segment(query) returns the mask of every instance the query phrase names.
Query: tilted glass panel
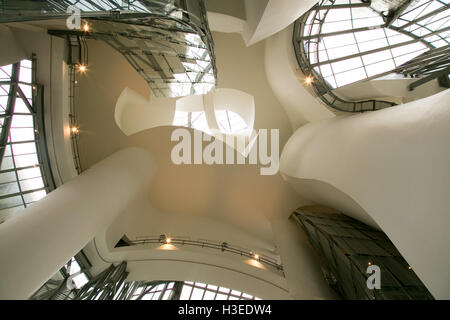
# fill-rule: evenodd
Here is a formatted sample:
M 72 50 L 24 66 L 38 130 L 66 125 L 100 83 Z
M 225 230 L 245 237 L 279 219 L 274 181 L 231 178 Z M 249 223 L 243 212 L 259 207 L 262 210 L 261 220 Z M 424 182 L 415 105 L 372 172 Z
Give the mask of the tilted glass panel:
M 0 79 L 9 83 L 0 87 L 0 121 L 1 125 L 0 150 L 0 223 L 13 216 L 34 202 L 44 197 L 49 191 L 43 180 L 40 160 L 36 143 L 39 131 L 35 124 L 36 113 L 33 109 L 33 91 L 35 87 L 32 81 L 32 62 L 28 60 L 23 60 L 17 64 L 0 67 Z
M 121 53 L 125 58 L 148 83 L 152 90 L 154 95 L 158 97 L 176 97 L 194 94 L 204 94 L 210 91 L 216 84 L 216 69 L 212 37 L 210 32 L 203 0 L 148 1 L 144 0 L 115 1 L 111 0 L 61 1 L 24 1 L 4 0 L 0 9 L 0 22 L 31 21 L 50 19 L 67 19 L 76 7 L 80 11 L 81 19 L 89 25 L 89 32 L 78 31 L 77 37 L 103 40 Z M 66 36 L 66 32 L 58 29 L 59 35 Z M 28 88 L 24 88 L 27 99 L 30 92 Z M 23 67 L 25 75 L 27 66 Z
M 394 20 L 389 23 L 389 16 L 379 8 L 380 3 L 365 3 L 356 0 L 348 1 L 340 1 L 322 0 L 298 21 L 304 21 L 299 38 L 300 44 L 313 70 L 324 78 L 327 84 L 332 88 L 343 86 L 357 81 L 394 71 L 405 63 L 434 48 L 440 48 L 449 46 L 450 40 L 450 13 L 448 1 L 433 1 L 429 0 L 413 1 L 406 8 L 394 8 L 400 10 Z M 400 2 L 391 4 L 389 9 L 399 6 Z

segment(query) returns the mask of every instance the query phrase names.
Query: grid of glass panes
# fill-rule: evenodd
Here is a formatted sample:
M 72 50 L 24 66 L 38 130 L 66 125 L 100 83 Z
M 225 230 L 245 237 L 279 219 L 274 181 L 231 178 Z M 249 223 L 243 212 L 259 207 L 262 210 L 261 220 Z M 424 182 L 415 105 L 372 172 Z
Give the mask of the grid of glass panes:
M 240 291 L 234 290 L 227 288 L 203 283 L 195 282 L 191 282 L 185 281 L 180 296 L 180 300 L 261 300 L 261 299 Z
M 434 1 L 422 0 L 411 4 L 412 8 L 407 10 L 393 24 L 392 26 L 404 28 L 398 31 L 383 27 L 384 23 L 383 17 L 369 7 L 338 7 L 327 10 L 316 9 L 311 11 L 306 22 L 303 36 L 308 37 L 303 43 L 311 65 L 317 73 L 321 75 L 334 89 L 393 69 L 429 50 L 429 47 L 440 47 L 448 45 L 450 41 L 450 33 L 448 26 L 449 10 L 439 12 L 426 19 L 420 20 L 420 17 L 442 8 L 445 4 L 441 1 Z M 351 0 L 338 0 L 333 3 L 337 5 L 346 4 L 361 4 L 361 1 Z M 324 0 L 319 5 L 333 5 L 332 1 Z M 409 18 L 421 21 L 408 26 Z M 426 37 L 426 35 L 439 30 L 443 32 Z M 423 37 L 422 41 L 414 41 L 415 37 Z M 352 31 L 359 28 L 366 28 L 368 30 Z M 428 24 L 424 27 L 419 24 Z
M 152 287 L 142 296 L 140 300 L 169 300 L 171 297 L 174 287 L 175 282 L 167 282 Z M 142 294 L 143 290 L 145 290 L 145 286 L 141 286 L 135 291 L 131 299 L 131 300 L 135 300 L 136 299 Z
M 205 132 L 209 132 L 209 127 L 206 118 L 205 112 L 203 111 L 194 112 L 176 111 L 173 122 L 173 126 L 183 126 L 193 128 Z
M 29 205 L 45 196 L 47 192 L 42 176 L 41 166 L 39 159 L 36 142 L 37 130 L 35 126 L 35 114 L 31 108 L 33 104 L 33 92 L 35 88 L 32 83 L 32 61 L 23 59 L 19 64 L 18 73 L 18 79 L 12 79 L 13 65 L 9 65 L 0 67 L 0 101 L 0 116 L 1 132 L 8 137 L 1 147 L 4 151 L 0 167 L 0 223 L 13 216 Z M 16 96 L 12 96 L 10 90 L 10 83 L 18 80 L 18 86 Z M 8 112 L 7 108 L 8 104 L 12 104 L 12 108 Z M 8 117 L 12 120 L 8 126 Z M 10 130 L 7 134 L 4 130 Z
M 223 133 L 231 134 L 238 133 L 241 131 L 248 129 L 247 125 L 240 115 L 232 111 L 228 110 L 216 110 L 215 113 L 216 120 L 219 127 Z

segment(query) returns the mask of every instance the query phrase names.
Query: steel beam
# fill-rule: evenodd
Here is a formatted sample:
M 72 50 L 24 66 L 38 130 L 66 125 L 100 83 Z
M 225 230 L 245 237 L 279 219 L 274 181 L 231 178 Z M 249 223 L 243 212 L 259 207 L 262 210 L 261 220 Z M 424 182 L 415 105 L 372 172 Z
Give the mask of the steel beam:
M 413 91 L 415 88 L 428 82 L 432 80 L 440 77 L 446 75 L 447 75 L 447 77 L 450 72 L 450 67 L 446 67 L 446 68 L 439 71 L 433 73 L 426 77 L 420 79 L 408 85 L 408 87 L 409 91 Z

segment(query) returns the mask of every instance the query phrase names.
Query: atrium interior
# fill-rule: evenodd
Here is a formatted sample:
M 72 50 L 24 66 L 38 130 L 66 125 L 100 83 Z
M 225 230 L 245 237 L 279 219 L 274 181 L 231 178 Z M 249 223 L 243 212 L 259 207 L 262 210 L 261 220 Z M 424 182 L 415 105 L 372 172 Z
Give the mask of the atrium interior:
M 450 76 L 450 5 L 448 0 L 78 0 L 50 1 L 2 0 L 0 7 L 0 294 L 0 299 L 69 300 L 450 300 L 450 233 Z

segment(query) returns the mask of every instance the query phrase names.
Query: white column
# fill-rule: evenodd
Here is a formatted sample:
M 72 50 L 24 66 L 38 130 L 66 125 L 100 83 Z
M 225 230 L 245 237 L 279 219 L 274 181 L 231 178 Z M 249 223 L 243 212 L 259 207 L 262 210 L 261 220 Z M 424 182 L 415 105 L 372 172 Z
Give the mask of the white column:
M 321 203 L 364 222 L 374 221 L 386 234 L 434 297 L 438 299 L 450 299 L 450 234 L 449 230 L 450 222 L 450 107 L 450 88 L 429 97 L 390 108 L 311 123 L 301 127 L 290 137 L 283 150 L 280 160 L 280 172 L 297 191 L 309 186 L 309 195 L 301 195 L 311 200 L 322 199 Z
M 26 299 L 65 264 L 72 256 L 78 252 L 99 232 L 109 225 L 127 206 L 140 192 L 144 192 L 156 169 L 155 160 L 150 152 L 139 148 L 127 148 L 116 153 L 96 164 L 77 177 L 58 188 L 42 199 L 24 210 L 13 218 L 0 225 L 0 299 Z
M 317 256 L 308 242 L 306 236 L 293 219 L 278 219 L 271 222 L 274 237 L 284 270 L 290 295 L 295 299 L 303 300 L 304 299 L 336 299 L 337 297 L 333 290 L 326 281 L 322 273 L 320 264 Z

